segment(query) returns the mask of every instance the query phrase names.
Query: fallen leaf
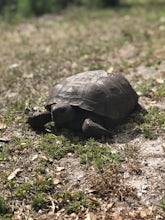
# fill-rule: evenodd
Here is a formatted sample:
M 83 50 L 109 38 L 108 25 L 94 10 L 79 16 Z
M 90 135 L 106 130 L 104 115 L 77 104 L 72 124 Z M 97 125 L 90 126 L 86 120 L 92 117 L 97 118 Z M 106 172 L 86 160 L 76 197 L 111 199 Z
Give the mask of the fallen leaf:
M 112 202 L 108 204 L 107 207 L 109 209 L 111 209 L 113 207 L 114 203 L 115 202 Z
M 23 212 L 21 207 L 20 210 L 19 208 L 16 212 L 15 210 L 14 213 L 12 217 L 12 220 L 21 220 L 22 218 L 22 214 Z
M 165 83 L 164 82 L 164 79 L 162 78 L 156 78 L 156 81 L 161 84 Z
M 78 64 L 75 62 L 72 63 L 72 68 L 77 68 Z
M 61 180 L 57 178 L 54 178 L 53 181 L 54 184 L 57 185 L 61 182 Z
M 33 161 L 37 159 L 38 158 L 38 154 L 37 154 L 33 155 L 33 157 L 31 159 L 31 161 Z
M 22 171 L 22 169 L 18 168 L 10 174 L 7 179 L 10 181 L 11 180 L 16 177 L 16 175 Z
M 144 218 L 148 216 L 152 216 L 153 214 L 154 213 L 150 210 L 140 210 L 139 213 L 141 218 Z
M 114 70 L 113 66 L 111 66 L 107 71 L 108 73 L 112 73 Z
M 88 212 L 86 216 L 85 220 L 96 220 L 96 215 L 92 212 Z
M 12 64 L 8 67 L 11 69 L 16 68 L 20 65 L 16 63 Z
M 0 142 L 6 143 L 10 142 L 10 140 L 6 138 L 0 138 Z
M 59 172 L 65 169 L 65 167 L 58 167 L 55 169 Z
M 38 182 L 40 182 L 40 183 L 44 181 L 45 179 L 45 177 L 41 175 L 38 175 L 37 178 Z
M 2 130 L 6 128 L 8 126 L 4 123 L 0 122 L 0 130 Z
M 6 97 L 9 98 L 13 98 L 19 95 L 18 94 L 17 92 L 9 92 L 11 91 L 7 92 Z
M 130 212 L 128 213 L 130 217 L 135 217 L 136 213 L 135 215 L 135 212 Z
M 46 161 L 49 161 L 49 158 L 43 155 L 42 156 L 41 158 Z
M 142 219 L 143 218 L 147 216 L 147 214 L 144 210 L 140 210 L 139 213 Z
M 71 219 L 78 220 L 79 219 L 76 213 L 71 213 L 70 215 Z
M 119 213 L 111 213 L 110 216 L 114 218 L 112 219 L 119 220 L 124 220 L 120 215 Z
M 26 79 L 30 78 L 28 79 L 33 78 L 33 73 L 24 73 L 23 76 L 23 78 L 28 78 Z

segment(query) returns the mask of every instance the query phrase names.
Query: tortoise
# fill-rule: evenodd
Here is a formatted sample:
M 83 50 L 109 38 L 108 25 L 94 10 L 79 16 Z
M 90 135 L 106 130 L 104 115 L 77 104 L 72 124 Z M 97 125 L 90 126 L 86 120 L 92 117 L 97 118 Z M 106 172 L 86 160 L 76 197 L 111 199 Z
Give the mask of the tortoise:
M 55 128 L 65 128 L 69 129 L 82 131 L 86 136 L 93 137 L 99 137 L 103 135 L 111 135 L 111 129 L 117 125 L 123 122 L 124 119 L 134 110 L 138 103 L 138 96 L 126 78 L 122 75 L 118 73 L 109 73 L 103 70 L 96 70 L 79 73 L 66 78 L 57 84 L 54 85 L 51 90 L 45 106 L 46 110 L 45 112 L 29 117 L 28 122 L 34 130 L 42 130 L 45 124 L 51 121 L 55 121 Z

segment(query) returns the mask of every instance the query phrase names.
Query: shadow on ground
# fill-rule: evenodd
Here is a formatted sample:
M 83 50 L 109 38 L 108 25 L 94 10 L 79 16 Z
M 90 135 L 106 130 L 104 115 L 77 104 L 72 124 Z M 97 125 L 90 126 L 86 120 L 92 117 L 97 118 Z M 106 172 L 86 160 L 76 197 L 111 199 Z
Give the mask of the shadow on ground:
M 144 116 L 147 112 L 142 106 L 138 105 L 138 106 L 134 112 L 125 120 L 124 119 L 123 123 L 115 127 L 112 131 L 112 136 L 106 136 L 108 137 L 103 136 L 100 138 L 93 138 L 100 141 L 103 143 L 113 143 L 113 139 L 114 135 L 120 137 L 116 139 L 115 142 L 123 143 L 127 143 L 132 140 L 136 138 L 140 133 L 141 135 L 141 129 L 137 128 L 137 125 L 139 125 L 143 123 L 144 121 Z M 51 133 L 56 135 L 57 136 L 63 135 L 65 137 L 72 143 L 77 144 L 79 141 L 80 143 L 85 145 L 87 143 L 85 142 L 89 140 L 89 137 L 86 137 L 83 133 L 79 131 L 75 131 L 66 129 L 57 129 L 52 122 L 47 126 L 47 124 L 43 129 L 39 130 L 32 129 L 38 134 L 44 134 Z

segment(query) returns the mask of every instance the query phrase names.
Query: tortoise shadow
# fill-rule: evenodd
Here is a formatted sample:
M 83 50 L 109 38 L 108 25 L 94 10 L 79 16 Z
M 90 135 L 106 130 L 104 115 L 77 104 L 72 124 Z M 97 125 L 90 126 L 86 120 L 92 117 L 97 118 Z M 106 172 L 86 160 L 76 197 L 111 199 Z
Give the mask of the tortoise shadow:
M 133 113 L 120 124 L 113 129 L 112 131 L 112 135 L 111 137 L 107 136 L 103 136 L 99 138 L 93 137 L 92 138 L 102 143 L 109 143 L 111 144 L 115 142 L 116 143 L 127 143 L 139 136 L 142 132 L 138 125 L 142 124 L 144 121 L 144 117 L 147 113 L 146 109 L 144 109 L 139 103 Z M 60 132 L 56 130 L 56 135 L 60 135 L 62 134 L 73 143 L 76 144 L 80 142 L 85 144 L 91 137 L 88 137 L 84 136 L 82 132 L 78 132 L 65 130 L 62 130 L 62 132 Z
M 38 131 L 33 129 L 36 133 L 37 134 L 43 134 L 52 133 L 56 135 L 56 136 L 60 136 L 62 135 L 71 142 L 71 143 L 76 144 L 80 143 L 85 145 L 87 141 L 91 138 L 92 138 L 102 143 L 107 143 L 111 144 L 115 142 L 116 143 L 127 143 L 134 139 L 142 133 L 141 129 L 137 127 L 144 122 L 144 117 L 147 113 L 147 112 L 142 106 L 138 104 L 137 108 L 135 109 L 133 113 L 120 124 L 113 129 L 112 131 L 112 135 L 111 137 L 107 136 L 103 136 L 99 138 L 93 137 L 86 137 L 82 132 L 78 131 L 74 131 L 66 129 L 58 129 L 53 125 L 52 125 L 48 128 L 42 128 L 44 129 Z
M 143 108 L 139 103 L 137 107 L 134 111 L 123 123 L 116 127 L 113 131 L 113 141 L 116 143 L 120 143 L 122 144 L 127 143 L 139 136 L 142 132 L 143 131 L 139 128 L 140 126 L 140 125 L 144 123 L 144 118 L 147 113 L 148 113 L 146 109 L 144 108 Z

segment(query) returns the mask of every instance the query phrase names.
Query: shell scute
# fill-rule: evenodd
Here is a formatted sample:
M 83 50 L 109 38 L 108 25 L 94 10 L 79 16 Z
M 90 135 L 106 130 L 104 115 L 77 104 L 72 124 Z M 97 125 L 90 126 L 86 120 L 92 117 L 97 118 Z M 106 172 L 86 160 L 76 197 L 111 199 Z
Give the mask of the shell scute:
M 74 106 L 76 106 L 82 109 L 87 110 L 106 117 L 110 119 L 118 120 L 123 118 L 133 110 L 136 105 L 138 101 L 138 96 L 129 83 L 122 75 L 113 73 L 111 74 L 106 72 L 102 70 L 98 70 L 94 71 L 90 71 L 77 74 L 67 78 L 63 80 L 59 83 L 53 86 L 52 90 L 50 92 L 49 99 L 48 97 L 46 108 L 49 109 L 52 104 L 61 103 L 65 103 Z

